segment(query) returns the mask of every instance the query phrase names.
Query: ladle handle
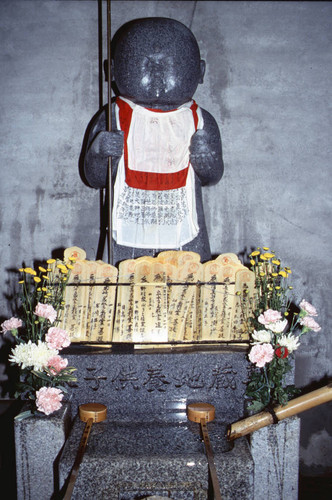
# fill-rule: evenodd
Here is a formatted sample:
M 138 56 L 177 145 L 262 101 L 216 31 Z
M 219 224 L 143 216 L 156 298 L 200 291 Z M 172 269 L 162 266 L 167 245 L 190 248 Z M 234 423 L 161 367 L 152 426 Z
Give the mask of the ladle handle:
M 211 445 L 207 427 L 206 419 L 202 418 L 200 421 L 201 430 L 204 441 L 209 468 L 214 494 L 215 500 L 222 500 L 219 483 L 218 479 L 214 460 L 213 455 L 212 447 Z
M 80 465 L 84 454 L 91 429 L 93 422 L 93 418 L 89 418 L 86 422 L 79 446 L 74 464 L 71 471 L 68 484 L 65 495 L 63 500 L 70 500 L 74 487 L 77 477 Z

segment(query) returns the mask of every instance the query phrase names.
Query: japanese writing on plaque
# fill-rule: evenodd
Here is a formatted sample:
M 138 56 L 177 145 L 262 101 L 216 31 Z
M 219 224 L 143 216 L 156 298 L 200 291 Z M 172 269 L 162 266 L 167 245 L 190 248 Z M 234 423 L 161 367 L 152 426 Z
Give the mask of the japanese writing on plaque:
M 209 391 L 224 389 L 236 390 L 237 386 L 237 372 L 231 365 L 221 366 L 216 365 L 203 373 L 197 367 L 193 367 L 186 369 L 183 368 L 171 374 L 164 369 L 160 363 L 139 368 L 128 365 L 119 367 L 114 374 L 109 375 L 107 371 L 100 368 L 86 368 L 86 374 L 83 378 L 88 383 L 88 387 L 95 391 L 99 389 L 103 382 L 103 386 L 111 384 L 116 391 L 120 391 L 130 389 L 152 392 L 156 391 L 161 392 L 165 392 L 170 389 L 187 387 L 191 389 L 200 389 L 204 388 Z

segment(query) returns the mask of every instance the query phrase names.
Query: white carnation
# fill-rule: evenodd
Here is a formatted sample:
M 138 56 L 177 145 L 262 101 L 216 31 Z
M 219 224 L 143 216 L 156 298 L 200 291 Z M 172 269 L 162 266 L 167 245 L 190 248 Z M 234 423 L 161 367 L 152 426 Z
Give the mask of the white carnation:
M 283 320 L 277 321 L 273 323 L 269 323 L 267 327 L 268 327 L 268 329 L 275 333 L 282 333 L 285 329 L 287 327 L 288 323 L 287 319 L 285 319 Z
M 30 339 L 28 342 L 29 343 L 19 344 L 12 350 L 12 355 L 8 357 L 10 361 L 19 365 L 21 365 L 21 369 L 27 368 L 31 368 L 36 371 L 41 371 L 46 366 L 49 359 L 59 353 L 56 349 L 50 349 L 46 343 L 38 340 L 38 344 L 32 343 Z
M 286 335 L 282 335 L 278 340 L 278 344 L 283 347 L 286 347 L 290 353 L 297 349 L 299 347 L 300 343 L 298 338 L 291 334 L 287 336 Z
M 253 342 L 253 344 L 268 343 L 270 343 L 272 339 L 272 335 L 271 331 L 264 330 L 260 330 L 258 331 L 254 330 L 253 334 L 252 332 L 252 337 L 255 342 Z

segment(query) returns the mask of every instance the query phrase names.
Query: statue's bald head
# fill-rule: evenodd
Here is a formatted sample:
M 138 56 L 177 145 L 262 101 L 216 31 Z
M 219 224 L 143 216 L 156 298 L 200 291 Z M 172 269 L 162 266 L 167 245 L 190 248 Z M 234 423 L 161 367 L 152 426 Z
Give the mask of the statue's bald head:
M 142 105 L 165 108 L 179 105 L 191 99 L 199 83 L 202 83 L 206 64 L 201 60 L 198 44 L 193 34 L 184 24 L 172 19 L 158 17 L 133 20 L 122 26 L 115 35 L 112 42 L 113 70 L 113 77 L 118 88 L 120 94 Z

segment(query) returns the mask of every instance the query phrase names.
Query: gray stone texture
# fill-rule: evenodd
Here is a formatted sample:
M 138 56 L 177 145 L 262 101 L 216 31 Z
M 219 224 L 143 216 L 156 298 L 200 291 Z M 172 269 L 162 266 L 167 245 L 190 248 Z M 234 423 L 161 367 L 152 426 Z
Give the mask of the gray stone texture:
M 93 425 L 87 449 L 79 470 L 72 497 L 74 499 L 107 498 L 111 499 L 132 500 L 141 498 L 145 495 L 162 495 L 177 500 L 206 500 L 208 489 L 208 467 L 204 447 L 199 434 L 199 424 L 190 423 L 164 424 L 149 421 L 119 424 L 110 418 L 107 422 Z M 243 439 L 237 442 L 232 450 L 225 452 L 224 437 L 224 429 L 210 423 L 208 425 L 222 496 L 226 500 L 253 498 L 253 463 L 247 441 Z M 70 437 L 66 444 L 60 463 L 60 480 L 64 482 L 70 472 L 84 426 L 80 420 L 76 420 Z
M 216 410 L 216 418 L 208 427 L 217 472 L 223 499 L 284 500 L 297 498 L 300 419 L 295 417 L 250 434 L 250 440 L 243 438 L 231 443 L 226 440 L 227 425 L 244 417 L 244 394 L 248 363 L 244 349 L 203 349 L 193 352 L 188 348 L 182 352 L 163 351 L 163 352 L 140 351 L 129 354 L 80 347 L 66 349 L 69 363 L 78 367 L 78 383 L 71 390 L 70 404 L 74 423 L 62 451 L 71 409 L 67 405 L 54 416 L 31 418 L 15 423 L 18 489 L 18 499 L 46 499 L 51 497 L 53 484 L 64 492 L 85 425 L 78 417 L 78 405 L 89 402 L 100 402 L 108 407 L 107 420 L 93 425 L 74 489 L 72 499 L 103 498 L 133 500 L 149 495 L 162 495 L 175 500 L 207 500 L 209 487 L 207 459 L 198 424 L 188 421 L 185 410 L 189 403 L 199 401 L 212 403 Z
M 254 432 L 250 436 L 250 447 L 254 463 L 254 496 L 255 500 L 297 500 L 298 496 L 298 476 L 299 454 L 300 421 L 299 417 L 293 417 L 282 421 L 275 425 L 271 425 Z
M 247 371 L 246 350 L 233 351 L 223 349 L 206 351 L 202 349 L 192 353 L 189 348 L 180 353 L 169 350 L 162 353 L 143 351 L 132 354 L 109 354 L 106 349 L 84 354 L 85 349 L 76 347 L 76 354 L 66 355 L 70 366 L 77 367 L 77 382 L 72 391 L 72 406 L 74 415 L 80 403 L 97 402 L 107 405 L 110 418 L 117 421 L 130 423 L 149 420 L 163 422 L 186 421 L 186 407 L 188 403 L 200 401 L 215 405 L 218 421 L 227 424 L 244 416 L 244 396 Z
M 164 16 L 177 19 L 191 28 L 200 46 L 201 56 L 207 63 L 204 85 L 199 86 L 195 95 L 196 101 L 216 118 L 222 135 L 225 173 L 221 183 L 204 189 L 205 215 L 212 253 L 233 252 L 237 254 L 256 246 L 269 245 L 293 271 L 292 279 L 297 301 L 306 298 L 318 308 L 322 332 L 305 336 L 297 353 L 296 382 L 298 386 L 324 385 L 323 378 L 331 377 L 331 265 L 331 123 L 330 119 L 332 2 L 154 1 L 112 1 L 112 32 L 131 19 L 149 16 Z M 99 193 L 84 184 L 79 175 L 79 157 L 87 124 L 100 105 L 106 102 L 106 86 L 100 99 L 98 48 L 98 1 L 0 1 L 1 122 L 0 162 L 1 166 L 0 201 L 1 244 L 0 248 L 1 284 L 0 314 L 3 320 L 11 316 L 11 302 L 6 299 L 18 277 L 11 270 L 51 256 L 56 250 L 74 245 L 84 247 L 89 259 L 95 259 L 99 235 Z M 306 474 L 323 472 L 331 468 L 332 431 L 331 402 L 301 414 L 301 471 Z M 6 382 L 5 366 L 1 364 L 1 381 Z M 106 34 L 104 8 L 102 29 Z
M 54 493 L 58 491 L 59 487 L 59 477 L 57 472 L 59 455 L 62 448 L 68 435 L 71 422 L 70 407 L 70 403 L 65 403 L 62 408 L 50 416 L 32 416 L 22 420 L 15 420 L 14 426 L 15 438 L 16 464 L 17 492 L 17 500 L 46 500 L 51 498 Z M 27 410 L 27 407 L 23 407 L 22 411 Z
M 253 499 L 253 462 L 246 439 L 238 440 L 233 448 L 226 440 L 226 425 L 244 416 L 244 394 L 247 371 L 246 352 L 242 350 L 216 350 L 193 352 L 188 349 L 184 352 L 137 352 L 133 354 L 86 353 L 80 348 L 81 354 L 68 354 L 69 364 L 79 366 L 77 387 L 73 388 L 71 401 L 74 413 L 79 404 L 94 401 L 108 406 L 108 417 L 106 422 L 94 424 L 74 489 L 73 499 L 106 498 L 132 500 L 147 495 L 167 494 L 174 500 L 207 500 L 208 484 L 208 468 L 204 445 L 201 439 L 199 424 L 188 421 L 186 414 L 187 404 L 199 401 L 212 403 L 216 410 L 216 418 L 208 427 L 223 498 L 231 500 L 235 495 L 240 499 Z M 61 486 L 65 483 L 74 461 L 84 424 L 76 417 L 71 434 L 65 446 L 59 465 Z

